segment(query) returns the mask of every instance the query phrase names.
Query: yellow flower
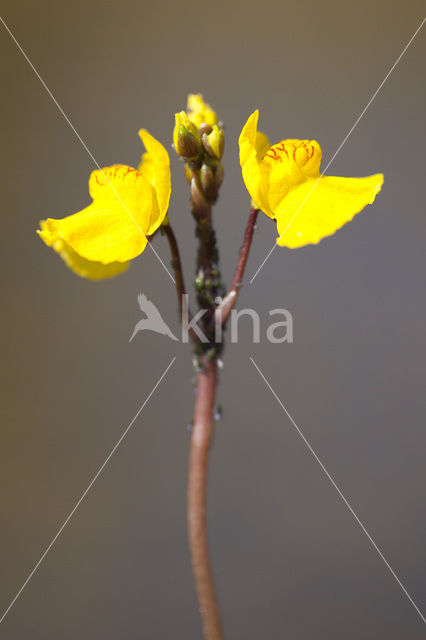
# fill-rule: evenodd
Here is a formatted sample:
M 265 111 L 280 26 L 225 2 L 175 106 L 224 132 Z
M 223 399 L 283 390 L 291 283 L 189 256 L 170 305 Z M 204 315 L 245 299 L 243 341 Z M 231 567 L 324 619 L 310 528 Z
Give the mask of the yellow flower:
M 164 147 L 143 128 L 139 133 L 147 151 L 143 154 L 141 163 L 137 169 L 124 165 L 115 165 L 99 170 L 93 171 L 89 180 L 89 191 L 93 202 L 83 210 L 60 220 L 48 219 L 40 223 L 41 229 L 37 232 L 46 244 L 54 249 L 71 269 L 79 275 L 92 280 L 97 280 L 111 277 L 125 270 L 130 260 L 142 253 L 147 245 L 147 237 L 153 234 L 163 222 L 166 216 L 170 197 L 171 187 L 169 157 Z
M 193 122 L 198 128 L 203 124 L 207 124 L 211 126 L 217 124 L 218 120 L 215 112 L 210 105 L 204 102 L 202 94 L 189 94 L 187 104 L 188 116 L 191 122 Z
M 368 204 L 373 202 L 383 183 L 383 174 L 378 174 L 362 178 L 355 178 L 320 176 L 321 148 L 316 141 L 289 139 L 271 146 L 267 136 L 257 130 L 259 112 L 255 111 L 248 119 L 239 137 L 240 161 L 244 182 L 256 206 L 270 217 L 276 220 L 279 237 L 276 242 L 280 245 L 294 248 L 317 243 L 323 238 L 332 234 L 350 220 Z

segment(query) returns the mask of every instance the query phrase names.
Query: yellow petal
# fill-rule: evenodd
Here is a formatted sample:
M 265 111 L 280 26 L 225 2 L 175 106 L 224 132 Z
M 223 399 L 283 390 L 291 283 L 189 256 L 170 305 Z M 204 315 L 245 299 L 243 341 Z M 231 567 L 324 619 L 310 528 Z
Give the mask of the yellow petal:
M 267 195 L 264 189 L 267 185 L 263 177 L 260 161 L 262 156 L 269 146 L 269 142 L 265 134 L 257 131 L 257 124 L 260 111 L 256 110 L 249 117 L 241 132 L 239 139 L 240 163 L 244 182 L 249 193 L 256 206 L 273 219 L 274 215 L 269 206 Z
M 75 251 L 60 238 L 53 242 L 52 247 L 62 258 L 68 267 L 78 275 L 91 280 L 100 280 L 113 277 L 125 271 L 128 268 L 129 262 L 114 262 L 107 264 L 87 260 L 78 255 Z M 37 231 L 38 234 L 49 244 L 49 234 L 45 235 L 43 231 Z
M 258 160 L 260 161 L 270 147 L 270 142 L 267 135 L 261 131 L 257 131 L 256 134 L 255 144 Z
M 362 178 L 352 178 L 323 176 L 319 179 L 310 178 L 298 186 L 292 188 L 284 198 L 275 212 L 279 237 L 276 242 L 281 246 L 295 248 L 308 244 L 316 244 L 323 238 L 332 234 L 349 221 L 368 204 L 373 202 L 383 183 L 383 174 L 378 174 Z
M 302 183 L 308 178 L 318 178 L 321 159 L 321 148 L 316 141 L 288 139 L 270 147 L 261 160 L 260 167 L 269 206 L 274 213 L 282 200 L 286 196 L 290 189 Z
M 62 240 L 81 257 L 91 261 L 107 264 L 114 262 L 125 262 L 140 254 L 146 247 L 148 234 L 159 218 L 159 209 L 153 188 L 142 174 L 135 169 L 122 165 L 116 165 L 92 172 L 89 182 L 89 190 L 94 202 L 80 212 L 60 220 L 48 219 L 42 223 L 42 239 L 52 247 L 57 240 Z
M 218 125 L 214 125 L 211 132 L 206 135 L 209 147 L 210 147 L 209 152 L 214 157 L 217 159 L 221 159 L 223 154 L 224 146 L 224 134 L 223 130 Z
M 148 230 L 147 235 L 151 235 L 162 223 L 167 212 L 171 193 L 171 180 L 169 155 L 164 146 L 145 130 L 141 128 L 139 135 L 147 151 L 143 155 L 139 170 L 145 178 L 154 189 L 158 205 L 158 211 L 157 216 L 153 216 Z
M 217 124 L 218 120 L 217 115 L 210 105 L 205 102 L 204 101 L 202 94 L 189 94 L 187 102 L 188 116 L 191 121 L 198 127 L 204 124 L 213 125 Z

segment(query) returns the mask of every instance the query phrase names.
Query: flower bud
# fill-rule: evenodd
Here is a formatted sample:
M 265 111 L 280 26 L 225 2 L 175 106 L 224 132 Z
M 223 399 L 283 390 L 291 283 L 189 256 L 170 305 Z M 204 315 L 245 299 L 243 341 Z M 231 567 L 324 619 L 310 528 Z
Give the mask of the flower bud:
M 185 177 L 188 183 L 192 183 L 191 182 L 193 178 L 193 172 L 188 163 L 185 163 L 184 174 L 185 172 Z
M 173 138 L 175 149 L 178 155 L 186 159 L 194 159 L 198 157 L 201 151 L 201 143 L 197 127 L 190 121 L 186 113 L 183 110 L 182 112 L 175 114 L 175 125 L 173 134 Z
M 210 205 L 206 197 L 199 187 L 196 178 L 194 177 L 191 183 L 191 198 L 194 216 L 199 220 L 208 219 L 210 212 Z
M 206 134 L 210 134 L 212 131 L 212 126 L 208 124 L 203 123 L 198 126 L 198 128 L 201 135 L 201 137 L 204 133 Z
M 220 161 L 217 165 L 215 172 L 215 185 L 217 192 L 222 184 L 224 177 L 224 169 L 223 165 Z
M 206 164 L 204 162 L 200 170 L 200 181 L 202 188 L 204 192 L 208 193 L 214 183 L 215 177 L 213 172 L 211 168 Z
M 214 125 L 210 133 L 203 133 L 202 138 L 203 145 L 206 150 L 210 156 L 217 159 L 221 159 L 223 153 L 224 145 L 224 133 L 222 129 L 218 125 Z
M 202 165 L 198 172 L 200 186 L 204 194 L 209 202 L 212 203 L 216 200 L 223 180 L 224 172 L 222 163 L 218 160 L 206 159 Z

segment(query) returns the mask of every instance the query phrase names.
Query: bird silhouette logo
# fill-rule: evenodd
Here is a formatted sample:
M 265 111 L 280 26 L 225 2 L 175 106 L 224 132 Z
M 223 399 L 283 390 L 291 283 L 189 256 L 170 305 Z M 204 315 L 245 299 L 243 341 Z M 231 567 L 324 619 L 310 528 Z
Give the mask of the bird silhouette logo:
M 138 301 L 140 309 L 147 317 L 140 320 L 136 324 L 132 335 L 129 341 L 130 343 L 139 331 L 148 330 L 165 335 L 174 341 L 178 341 L 178 339 L 172 332 L 168 326 L 164 321 L 160 313 L 154 304 L 147 299 L 146 295 L 142 294 L 138 294 Z

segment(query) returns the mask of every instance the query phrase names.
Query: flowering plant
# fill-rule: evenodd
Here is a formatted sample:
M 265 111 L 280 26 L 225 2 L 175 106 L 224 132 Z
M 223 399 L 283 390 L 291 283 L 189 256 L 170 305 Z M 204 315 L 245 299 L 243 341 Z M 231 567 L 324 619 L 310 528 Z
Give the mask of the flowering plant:
M 176 113 L 173 140 L 175 151 L 185 162 L 185 175 L 190 187 L 191 211 L 194 218 L 198 243 L 195 279 L 197 304 L 203 312 L 201 322 L 203 339 L 190 321 L 189 334 L 192 340 L 197 371 L 197 387 L 189 462 L 188 495 L 188 530 L 193 570 L 202 617 L 205 637 L 209 640 L 219 640 L 223 634 L 208 552 L 206 518 L 206 490 L 208 457 L 211 441 L 219 358 L 224 345 L 217 335 L 225 328 L 241 287 L 258 214 L 262 212 L 277 223 L 277 245 L 291 249 L 313 244 L 334 233 L 374 200 L 384 181 L 381 174 L 360 178 L 333 177 L 320 175 L 321 149 L 317 141 L 290 139 L 271 145 L 266 135 L 257 130 L 258 110 L 250 115 L 239 137 L 239 153 L 243 179 L 251 198 L 251 208 L 231 287 L 226 293 L 219 267 L 219 255 L 213 223 L 213 206 L 218 197 L 224 174 L 222 159 L 225 131 L 214 110 L 198 94 L 188 96 L 187 110 Z M 85 209 L 62 219 L 46 219 L 38 232 L 42 240 L 59 254 L 69 268 L 79 275 L 92 280 L 110 278 L 126 270 L 130 261 L 142 253 L 162 232 L 169 242 L 179 306 L 181 310 L 186 293 L 178 244 L 167 214 L 171 192 L 170 158 L 164 146 L 143 128 L 139 133 L 146 150 L 137 169 L 126 165 L 114 165 L 92 172 L 89 181 L 89 191 L 92 201 Z

